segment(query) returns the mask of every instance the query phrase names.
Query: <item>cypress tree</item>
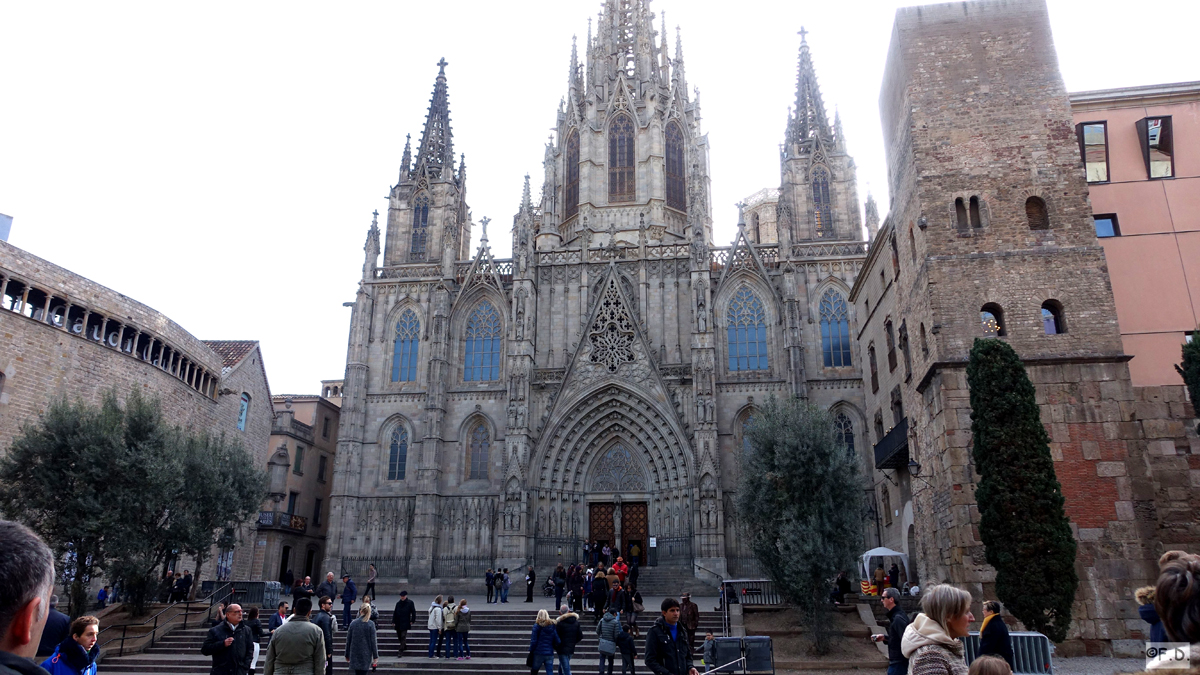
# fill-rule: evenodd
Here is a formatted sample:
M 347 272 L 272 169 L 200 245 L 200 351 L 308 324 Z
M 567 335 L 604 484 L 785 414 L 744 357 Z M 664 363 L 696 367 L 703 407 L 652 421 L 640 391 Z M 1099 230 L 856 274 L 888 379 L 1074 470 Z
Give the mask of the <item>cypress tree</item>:
M 1192 340 L 1184 344 L 1181 349 L 1182 363 L 1174 367 L 1184 381 L 1198 417 L 1200 417 L 1200 326 L 1192 333 Z
M 967 368 L 972 413 L 973 456 L 980 479 L 974 495 L 981 515 L 980 536 L 986 548 L 986 561 L 996 569 L 996 595 L 1028 629 L 1042 632 L 1058 643 L 1066 638 L 1078 580 L 1074 564 L 1077 549 L 1064 509 L 1064 499 L 1049 450 L 1049 437 L 1040 419 L 1034 388 L 1017 353 L 1005 342 L 998 339 L 975 339 Z

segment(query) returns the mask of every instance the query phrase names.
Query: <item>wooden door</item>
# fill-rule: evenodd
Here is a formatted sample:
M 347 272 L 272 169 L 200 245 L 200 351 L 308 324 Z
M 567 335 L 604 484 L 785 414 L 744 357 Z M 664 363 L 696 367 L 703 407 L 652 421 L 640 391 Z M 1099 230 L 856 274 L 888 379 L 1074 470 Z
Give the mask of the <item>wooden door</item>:
M 648 545 L 648 506 L 646 502 L 622 503 L 621 517 L 622 529 L 621 554 L 629 561 L 630 546 L 636 542 L 643 558 Z
M 588 539 L 593 542 L 600 542 L 601 547 L 606 543 L 613 546 L 615 538 L 614 518 L 615 504 L 611 503 L 591 503 L 589 517 L 589 532 Z

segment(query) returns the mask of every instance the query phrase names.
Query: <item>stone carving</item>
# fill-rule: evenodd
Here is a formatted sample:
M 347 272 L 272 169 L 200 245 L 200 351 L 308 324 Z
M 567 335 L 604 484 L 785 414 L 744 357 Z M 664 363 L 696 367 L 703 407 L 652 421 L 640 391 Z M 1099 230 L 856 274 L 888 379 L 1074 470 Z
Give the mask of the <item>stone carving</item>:
M 620 443 L 610 448 L 600 459 L 592 480 L 591 490 L 599 492 L 646 491 L 645 476 L 640 467 L 634 459 L 632 453 Z
M 604 364 L 609 373 L 616 373 L 620 365 L 635 360 L 631 347 L 635 337 L 634 323 L 620 296 L 615 284 L 611 279 L 600 301 L 600 307 L 596 314 L 589 332 L 591 347 L 590 362 Z

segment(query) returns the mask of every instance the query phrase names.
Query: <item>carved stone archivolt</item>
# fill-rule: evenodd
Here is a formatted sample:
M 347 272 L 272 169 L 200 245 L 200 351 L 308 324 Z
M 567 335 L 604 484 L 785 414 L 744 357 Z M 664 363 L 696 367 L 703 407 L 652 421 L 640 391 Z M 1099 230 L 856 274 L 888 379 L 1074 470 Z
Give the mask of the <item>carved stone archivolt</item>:
M 624 445 L 617 443 L 602 454 L 593 470 L 590 488 L 592 492 L 626 492 L 647 490 L 644 470 Z

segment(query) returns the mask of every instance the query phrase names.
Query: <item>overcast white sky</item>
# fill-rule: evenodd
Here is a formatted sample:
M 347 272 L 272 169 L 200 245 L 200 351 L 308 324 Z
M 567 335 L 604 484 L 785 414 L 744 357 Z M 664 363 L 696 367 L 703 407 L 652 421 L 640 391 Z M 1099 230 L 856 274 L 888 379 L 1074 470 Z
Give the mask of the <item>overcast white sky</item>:
M 386 193 L 396 180 L 406 132 L 419 137 L 439 58 L 446 57 L 456 151 L 467 154 L 468 198 L 475 221 L 490 216 L 495 253 L 508 255 L 511 225 L 526 171 L 539 189 L 544 145 L 565 88 L 572 33 L 582 41 L 600 3 L 563 1 L 318 3 L 290 2 L 0 2 L 0 211 L 15 217 L 9 242 L 156 308 L 202 339 L 260 339 L 273 393 L 316 393 L 319 380 L 343 377 L 349 313 L 362 263 L 362 246 L 373 209 L 386 213 Z M 710 137 L 717 244 L 732 239 L 738 199 L 779 182 L 778 149 L 794 90 L 799 28 L 805 25 L 827 108 L 840 110 L 864 200 L 869 186 L 886 212 L 887 188 L 877 100 L 895 7 L 914 3 L 887 0 L 822 2 L 655 0 L 653 10 L 665 12 L 673 50 L 675 25 L 681 26 L 689 84 L 700 87 L 704 127 Z M 1050 0 L 1051 17 L 1063 75 L 1070 91 L 1200 79 L 1194 44 L 1200 4 L 1191 0 L 1161 0 L 1151 3 Z

